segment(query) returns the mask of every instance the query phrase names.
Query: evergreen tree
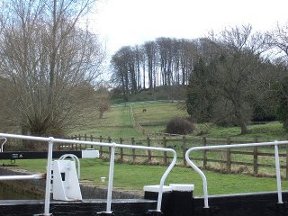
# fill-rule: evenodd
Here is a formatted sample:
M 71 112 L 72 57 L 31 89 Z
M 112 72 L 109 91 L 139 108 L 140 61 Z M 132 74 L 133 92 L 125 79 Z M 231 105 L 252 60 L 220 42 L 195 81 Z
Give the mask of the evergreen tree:
M 280 121 L 283 122 L 283 126 L 287 131 L 288 129 L 288 111 L 287 113 L 288 107 L 288 77 L 286 77 L 280 82 L 280 86 L 278 92 L 279 105 L 278 106 L 278 116 Z

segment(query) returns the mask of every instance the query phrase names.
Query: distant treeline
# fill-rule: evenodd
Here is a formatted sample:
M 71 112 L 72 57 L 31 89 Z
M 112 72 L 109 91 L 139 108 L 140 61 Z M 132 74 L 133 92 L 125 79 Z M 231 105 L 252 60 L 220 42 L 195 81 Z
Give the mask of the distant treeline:
M 144 45 L 132 47 L 129 46 L 121 48 L 112 58 L 111 62 L 113 69 L 113 80 L 123 92 L 124 94 L 135 93 L 142 89 L 151 89 L 158 86 L 187 85 L 189 80 L 189 77 L 193 70 L 193 66 L 197 58 L 197 49 L 201 49 L 202 43 L 207 39 L 192 40 L 180 39 L 182 40 L 167 38 L 159 38 L 154 41 L 150 41 L 145 43 Z
M 223 125 L 240 125 L 242 133 L 248 133 L 247 126 L 250 120 L 263 121 L 278 119 L 283 122 L 285 127 L 288 127 L 288 75 L 287 71 L 288 49 L 288 24 L 282 27 L 278 26 L 275 30 L 265 33 L 255 33 L 250 25 L 226 29 L 218 34 L 213 34 L 209 37 L 191 40 L 183 39 L 159 38 L 154 41 L 150 41 L 138 46 L 121 48 L 112 58 L 111 62 L 113 70 L 113 81 L 121 95 L 125 98 L 129 95 L 134 94 L 144 89 L 154 89 L 158 86 L 187 86 L 186 108 L 189 114 L 195 122 L 212 122 Z

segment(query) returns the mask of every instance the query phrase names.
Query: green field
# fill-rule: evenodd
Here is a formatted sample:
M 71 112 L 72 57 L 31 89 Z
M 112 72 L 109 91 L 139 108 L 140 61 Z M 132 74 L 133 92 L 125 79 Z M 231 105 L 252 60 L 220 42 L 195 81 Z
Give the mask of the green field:
M 79 127 L 72 130 L 69 134 L 88 134 L 90 135 L 107 137 L 109 136 L 116 139 L 123 138 L 125 139 L 133 137 L 140 139 L 146 136 L 141 129 L 135 128 L 135 123 L 142 125 L 145 130 L 147 134 L 155 132 L 164 132 L 165 126 L 168 121 L 172 118 L 178 116 L 187 116 L 186 112 L 177 108 L 177 103 L 161 102 L 136 102 L 134 103 L 129 103 L 112 106 L 109 111 L 105 113 L 103 118 L 99 119 L 96 113 L 94 117 L 87 121 L 88 123 L 84 126 Z M 144 114 L 143 109 L 147 110 Z
M 104 114 L 104 118 L 99 119 L 97 113 L 91 118 L 87 120 L 87 124 L 80 127 L 74 128 L 69 133 L 72 135 L 84 134 L 96 136 L 110 137 L 117 140 L 120 138 L 129 139 L 133 137 L 136 139 L 142 139 L 149 135 L 155 137 L 159 137 L 158 133 L 164 133 L 166 125 L 169 120 L 175 117 L 188 117 L 187 111 L 179 109 L 179 105 L 176 101 L 174 103 L 162 101 L 153 101 L 151 102 L 140 102 L 121 104 L 116 105 L 111 107 L 109 111 Z M 202 136 L 213 138 L 233 138 L 244 141 L 253 141 L 256 137 L 260 141 L 287 140 L 288 134 L 283 128 L 281 123 L 277 122 L 270 122 L 268 123 L 248 125 L 249 133 L 241 136 L 239 127 L 221 127 L 211 124 L 195 124 L 195 131 L 188 136 L 198 138 Z M 142 128 L 136 127 L 140 124 Z M 143 112 L 143 108 L 148 111 Z
M 208 183 L 208 190 L 210 195 L 215 194 L 224 194 L 241 193 L 271 191 L 276 191 L 276 180 L 273 178 L 260 178 L 238 174 L 223 174 L 207 171 L 206 172 Z M 159 184 L 160 179 L 166 168 L 167 167 L 161 166 L 135 165 L 125 164 L 117 164 L 116 162 L 115 166 L 114 187 L 117 189 L 142 191 L 143 185 L 148 185 Z M 109 163 L 98 159 L 81 159 L 81 181 L 90 182 L 100 187 L 106 187 L 108 183 L 101 182 L 100 177 L 104 176 L 108 178 Z M 178 167 L 174 168 L 168 178 L 166 184 L 173 183 L 180 183 L 195 184 L 195 193 L 198 197 L 202 195 L 202 182 L 199 175 L 190 168 Z M 38 172 L 45 172 L 46 162 L 45 160 L 18 160 L 17 163 L 20 168 L 26 169 Z M 283 181 L 282 186 L 284 190 L 288 188 L 288 181 Z
M 155 139 L 162 139 L 163 135 L 157 134 L 165 132 L 165 128 L 168 121 L 175 117 L 189 117 L 185 110 L 181 110 L 178 103 L 162 102 L 140 102 L 121 104 L 117 106 L 113 106 L 110 111 L 106 113 L 103 119 L 101 119 L 91 127 L 75 131 L 75 133 L 84 134 L 84 133 L 96 135 L 109 136 L 116 139 L 122 138 L 129 140 L 132 136 L 137 140 L 145 139 L 147 135 L 151 136 Z M 189 141 L 188 145 L 197 145 L 202 136 L 214 139 L 232 138 L 241 142 L 253 142 L 256 138 L 261 141 L 285 140 L 288 136 L 281 123 L 277 122 L 271 122 L 263 124 L 254 124 L 249 125 L 249 133 L 245 135 L 240 135 L 240 127 L 221 127 L 210 124 L 197 124 L 194 132 L 188 136 Z M 211 194 L 219 194 L 275 190 L 275 180 L 271 178 L 256 178 L 242 174 L 232 175 L 227 175 L 210 172 L 206 172 L 208 177 L 209 185 L 209 190 Z M 115 183 L 116 187 L 135 189 L 139 190 L 146 184 L 157 184 L 163 171 L 163 167 L 153 166 L 135 166 L 119 164 L 116 168 Z M 201 182 L 199 176 L 190 169 L 178 167 L 173 171 L 167 181 L 173 183 L 194 183 L 196 187 L 195 194 L 201 194 Z M 173 140 L 167 145 L 178 150 L 178 157 L 181 157 L 181 148 L 176 146 L 181 142 L 182 137 L 168 137 Z M 96 174 L 87 178 L 94 181 L 95 184 L 100 184 L 99 179 L 101 175 L 105 175 L 105 166 L 101 168 L 97 166 L 98 171 L 99 175 Z M 239 158 L 239 161 L 244 160 L 251 160 L 251 158 Z M 128 182 L 125 176 L 132 177 Z M 287 187 L 286 180 L 283 187 Z M 275 172 L 269 169 L 268 173 Z M 143 169 L 145 174 L 143 180 Z M 102 165 L 107 164 L 102 161 Z M 88 171 L 89 175 L 93 173 Z M 142 112 L 145 108 L 146 112 Z
M 164 134 L 158 134 L 165 132 L 165 126 L 170 119 L 176 117 L 187 117 L 187 113 L 183 110 L 178 109 L 179 103 L 161 102 L 136 102 L 112 106 L 110 110 L 104 114 L 104 118 L 99 119 L 97 113 L 91 115 L 92 117 L 88 119 L 87 124 L 69 131 L 71 135 L 85 134 L 97 137 L 101 136 L 106 137 L 110 137 L 116 142 L 121 138 L 130 141 L 133 136 L 137 144 L 141 144 L 140 140 L 145 140 L 150 135 L 152 140 L 163 139 Z M 194 132 L 188 136 L 189 140 L 188 146 L 194 146 L 202 140 L 202 136 L 208 137 L 208 146 L 214 139 L 213 144 L 224 144 L 217 141 L 228 137 L 245 142 L 249 141 L 252 142 L 256 138 L 260 141 L 285 140 L 288 136 L 286 132 L 282 127 L 281 123 L 277 122 L 269 122 L 271 123 L 249 125 L 250 134 L 240 135 L 240 128 L 236 127 L 225 128 L 216 126 L 212 124 L 197 124 Z M 207 171 L 208 185 L 210 194 L 223 194 L 240 193 L 262 191 L 272 191 L 276 190 L 275 178 L 258 178 L 242 174 L 223 174 Z M 115 187 L 120 189 L 141 191 L 144 185 L 159 184 L 160 178 L 165 169 L 165 166 L 138 165 L 134 165 L 119 163 L 115 165 Z M 104 176 L 108 177 L 108 169 L 109 165 L 106 161 L 98 160 L 81 160 L 81 177 L 82 181 L 88 181 L 100 187 L 106 187 L 100 180 L 100 176 Z M 201 195 L 201 181 L 199 176 L 189 168 L 181 167 L 177 166 L 169 176 L 167 183 L 191 183 L 195 184 L 195 191 L 196 195 Z M 44 172 L 45 166 L 45 160 L 17 160 L 18 167 L 30 170 Z M 178 137 L 169 137 L 169 141 L 166 146 L 174 148 L 178 151 L 178 158 L 182 158 L 181 148 L 182 136 Z M 288 188 L 288 181 L 283 181 L 283 189 Z M 156 145 L 161 145 L 159 140 Z M 247 158 L 241 158 L 246 162 Z M 268 171 L 274 172 L 273 168 Z M 146 112 L 142 111 L 146 108 Z M 199 153 L 200 157 L 203 154 Z

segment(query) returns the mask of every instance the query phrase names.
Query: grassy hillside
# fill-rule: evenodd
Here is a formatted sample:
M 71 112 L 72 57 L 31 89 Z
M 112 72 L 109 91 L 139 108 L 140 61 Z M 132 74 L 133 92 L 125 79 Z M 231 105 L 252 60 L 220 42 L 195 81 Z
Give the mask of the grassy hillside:
M 178 108 L 179 106 L 178 102 L 160 101 L 153 101 L 151 102 L 143 102 L 125 103 L 112 106 L 110 110 L 104 114 L 103 118 L 99 120 L 97 112 L 90 118 L 85 126 L 79 127 L 74 129 L 70 134 L 86 134 L 96 136 L 111 137 L 115 139 L 123 138 L 126 139 L 134 137 L 136 139 L 140 139 L 145 138 L 149 133 L 154 135 L 158 133 L 165 132 L 166 125 L 169 120 L 175 117 L 188 117 L 186 111 Z M 245 135 L 240 135 L 240 127 L 221 127 L 210 124 L 197 124 L 194 133 L 189 136 L 196 137 L 204 136 L 214 138 L 225 138 L 230 137 L 232 138 L 252 140 L 256 138 L 262 141 L 279 140 L 284 140 L 288 138 L 288 134 L 283 128 L 281 123 L 277 122 L 271 122 L 263 124 L 253 124 L 248 127 L 250 132 Z
M 105 112 L 103 118 L 100 120 L 96 111 L 94 117 L 90 118 L 85 126 L 78 127 L 73 129 L 70 133 L 73 134 L 87 134 L 95 136 L 100 136 L 107 137 L 109 136 L 114 138 L 127 137 L 137 137 L 141 135 L 141 133 L 134 129 L 131 118 L 129 106 L 125 106 L 125 104 L 120 104 L 122 105 L 112 106 L 108 112 Z
M 91 118 L 85 126 L 74 128 L 71 134 L 87 134 L 95 136 L 111 137 L 116 138 L 129 138 L 133 137 L 137 138 L 146 137 L 142 130 L 136 127 L 136 124 L 143 126 L 147 133 L 158 131 L 163 131 L 167 122 L 174 116 L 187 116 L 186 112 L 177 108 L 177 103 L 165 102 L 136 102 L 134 103 L 125 103 L 117 105 L 112 106 L 109 111 L 105 113 L 103 118 L 99 120 L 97 113 Z M 142 111 L 146 108 L 146 112 Z

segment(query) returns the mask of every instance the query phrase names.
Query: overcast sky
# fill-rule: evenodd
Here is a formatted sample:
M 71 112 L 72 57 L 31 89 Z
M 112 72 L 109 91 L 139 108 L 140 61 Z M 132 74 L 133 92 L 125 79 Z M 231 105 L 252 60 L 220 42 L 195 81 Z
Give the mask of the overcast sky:
M 217 32 L 227 27 L 232 27 L 239 25 L 251 24 L 254 30 L 264 31 L 272 29 L 277 26 L 277 21 L 280 25 L 288 22 L 288 15 L 287 11 L 288 5 L 288 0 L 192 0 L 99 0 L 96 4 L 96 8 L 89 17 L 89 22 L 90 30 L 98 34 L 106 44 L 107 51 L 112 54 L 123 46 L 130 45 L 140 45 L 147 41 L 160 37 L 182 38 L 191 39 L 206 36 L 210 30 Z

